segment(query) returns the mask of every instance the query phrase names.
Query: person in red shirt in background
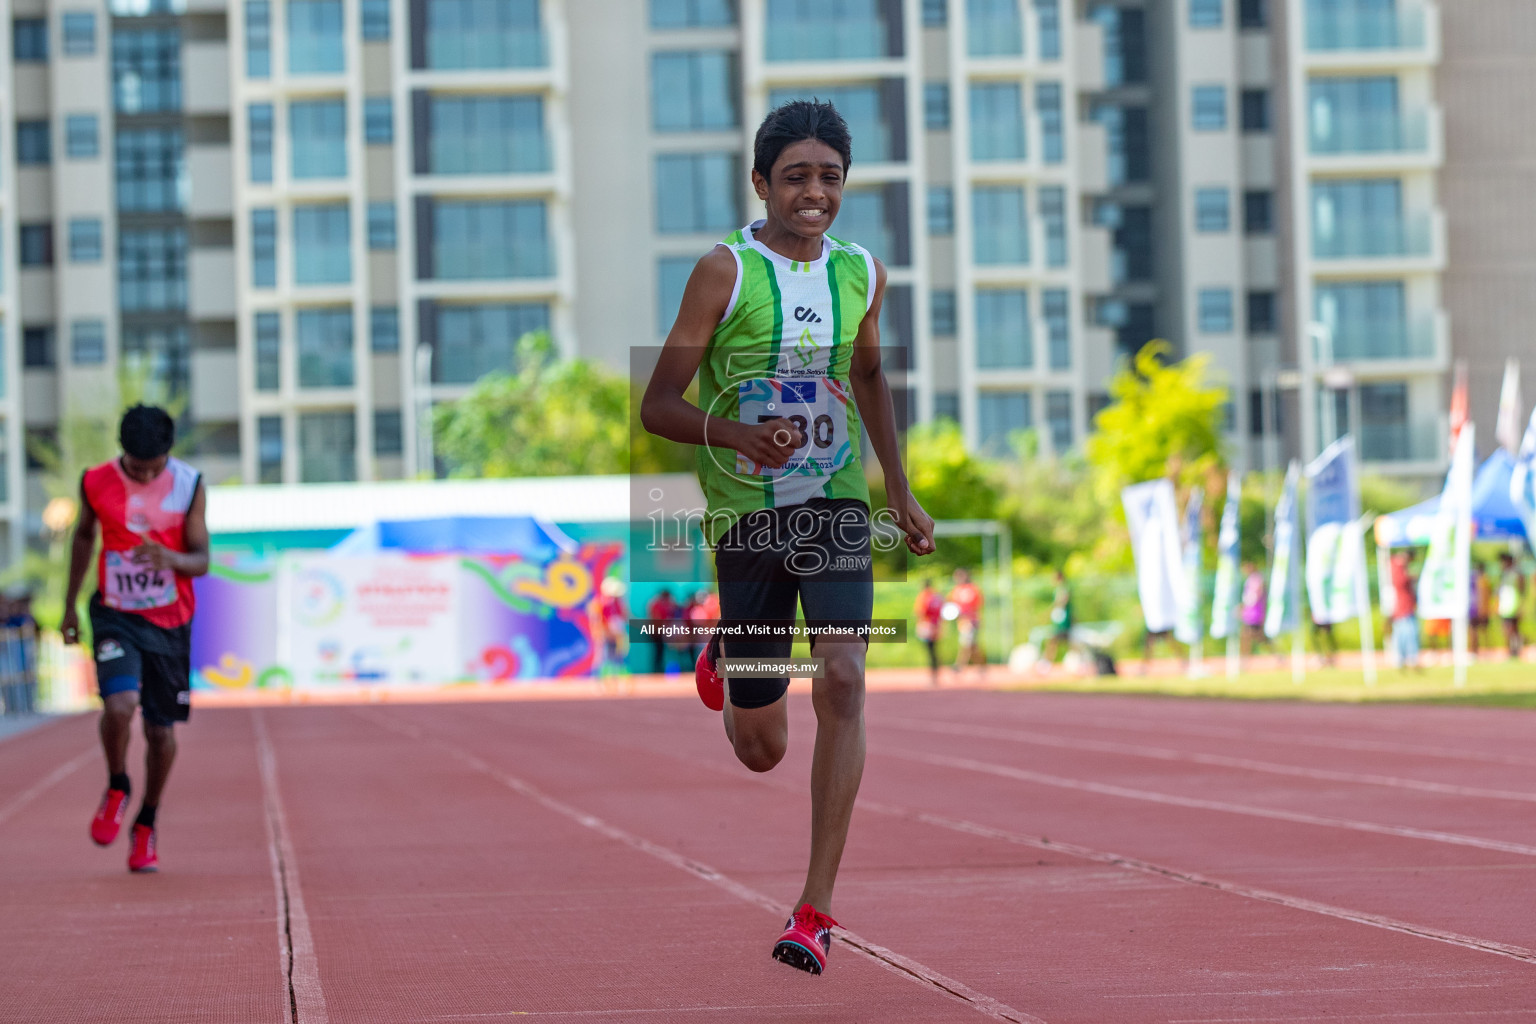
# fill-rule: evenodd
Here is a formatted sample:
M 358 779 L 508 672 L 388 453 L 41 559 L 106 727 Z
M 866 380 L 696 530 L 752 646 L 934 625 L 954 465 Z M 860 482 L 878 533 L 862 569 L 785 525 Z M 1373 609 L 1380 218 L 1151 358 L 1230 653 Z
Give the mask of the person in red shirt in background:
M 930 666 L 932 686 L 939 686 L 939 665 L 936 646 L 941 624 L 944 599 L 934 586 L 931 579 L 924 579 L 921 591 L 917 596 L 914 607 L 915 632 L 918 638 L 925 646 Z
M 646 609 L 646 618 L 657 623 L 666 623 L 679 617 L 679 608 L 669 589 L 663 588 L 653 596 Z M 652 673 L 663 674 L 666 669 L 668 642 L 663 636 L 657 636 L 654 640 Z
M 1394 605 L 1392 615 L 1392 638 L 1393 648 L 1400 667 L 1405 673 L 1410 667 L 1422 671 L 1419 661 L 1419 624 L 1416 612 L 1417 605 L 1416 594 L 1417 579 L 1409 573 L 1409 561 L 1407 553 L 1400 552 L 1393 555 L 1391 563 L 1391 582 L 1394 594 Z
M 955 608 L 960 647 L 954 667 L 958 677 L 967 665 L 977 664 L 979 675 L 984 675 L 986 663 L 985 653 L 980 644 L 980 616 L 984 601 L 981 589 L 973 583 L 967 570 L 956 569 L 954 575 L 955 584 L 947 599 Z
M 619 670 L 623 667 L 627 650 L 628 613 L 624 598 L 626 590 L 624 583 L 619 578 L 610 576 L 602 580 L 594 607 L 596 622 L 594 631 L 601 644 L 601 656 L 598 667 L 599 674 Z

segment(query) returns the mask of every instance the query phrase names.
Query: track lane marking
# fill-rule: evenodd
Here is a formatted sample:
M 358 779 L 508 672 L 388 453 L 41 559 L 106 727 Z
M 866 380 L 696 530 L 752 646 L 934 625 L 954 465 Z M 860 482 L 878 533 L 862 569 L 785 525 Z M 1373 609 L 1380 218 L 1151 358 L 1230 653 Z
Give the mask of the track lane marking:
M 64 763 L 0 808 L 0 823 L 4 822 L 33 800 L 80 768 L 90 759 L 98 753 L 100 748 L 94 744 Z
M 1390 787 L 1443 795 L 1536 803 L 1536 793 L 1465 786 L 1392 776 L 1327 769 L 1317 769 L 1222 755 L 1183 751 L 1172 748 L 1146 746 L 1083 738 L 1065 738 L 1027 730 L 896 718 L 882 720 L 882 724 L 908 730 L 1000 740 L 1070 750 L 1079 750 L 1172 762 L 1190 763 L 1302 778 Z
M 263 793 L 269 853 L 279 911 L 277 923 L 280 948 L 280 965 L 289 998 L 285 1003 L 285 1024 L 328 1024 L 328 1013 L 321 984 L 312 933 L 300 883 L 296 857 L 280 793 L 275 752 L 267 730 L 263 711 L 257 708 L 252 713 L 258 763 Z
M 733 879 L 710 866 L 623 829 L 581 809 L 554 798 L 527 781 L 500 770 L 456 744 L 418 727 L 401 725 L 375 713 L 349 707 L 349 711 L 395 733 L 420 741 L 432 742 L 460 762 L 555 813 L 597 833 L 697 877 L 744 901 L 778 915 L 788 915 L 788 909 L 776 900 Z M 996 1020 L 1020 1024 L 1047 1024 L 1043 1020 L 985 995 L 918 962 L 839 926 L 833 937 L 890 972 L 920 984 Z

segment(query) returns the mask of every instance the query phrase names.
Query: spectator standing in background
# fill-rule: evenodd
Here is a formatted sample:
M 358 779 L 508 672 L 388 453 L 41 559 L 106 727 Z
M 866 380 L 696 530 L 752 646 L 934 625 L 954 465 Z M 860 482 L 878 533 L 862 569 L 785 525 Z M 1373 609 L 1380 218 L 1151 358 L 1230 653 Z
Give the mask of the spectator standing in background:
M 678 617 L 678 606 L 669 589 L 663 588 L 653 596 L 646 609 L 646 617 L 659 625 L 672 621 Z M 666 671 L 668 642 L 664 636 L 657 636 L 654 640 L 652 670 L 654 674 L 662 674 Z
M 626 589 L 623 581 L 616 577 L 611 576 L 603 579 L 595 605 L 597 631 L 601 644 L 601 660 L 599 664 L 599 673 L 622 669 L 627 651 L 627 634 L 628 614 L 624 599 Z
M 956 618 L 959 637 L 959 649 L 954 667 L 957 677 L 961 674 L 966 666 L 974 664 L 978 666 L 978 673 L 984 676 L 986 663 L 985 653 L 980 643 L 980 619 L 984 598 L 980 589 L 971 579 L 969 572 L 964 569 L 956 569 L 953 576 L 955 584 L 948 597 L 948 602 L 955 606 L 957 613 Z
M 1244 578 L 1240 600 L 1240 619 L 1242 630 L 1242 653 L 1246 656 L 1253 655 L 1261 644 L 1273 654 L 1275 648 L 1263 629 L 1267 610 L 1267 585 L 1263 573 L 1251 562 L 1244 562 L 1242 568 Z
M 1498 604 L 1497 613 L 1502 621 L 1509 654 L 1511 658 L 1518 658 L 1522 652 L 1523 642 L 1519 621 L 1525 598 L 1526 580 L 1517 567 L 1513 554 L 1507 551 L 1500 555 L 1500 572 L 1498 583 L 1497 600 Z
M 1071 590 L 1063 570 L 1057 569 L 1055 573 L 1056 586 L 1050 616 L 1052 632 L 1044 659 L 1049 664 L 1053 665 L 1062 645 L 1070 646 L 1071 632 L 1073 624 L 1072 599 Z
M 1471 653 L 1475 658 L 1480 652 L 1481 644 L 1488 624 L 1492 600 L 1491 587 L 1483 565 L 1475 559 L 1471 561 L 1468 596 L 1469 604 L 1468 634 Z
M 939 686 L 939 665 L 936 646 L 941 624 L 944 598 L 933 585 L 932 579 L 924 579 L 921 590 L 917 596 L 914 607 L 915 632 L 919 640 L 924 644 L 929 662 L 932 686 Z
M 1408 556 L 1405 551 L 1393 555 L 1391 563 L 1391 581 L 1394 592 L 1394 603 L 1391 633 L 1394 653 L 1401 669 L 1405 672 L 1410 668 L 1422 671 L 1419 661 L 1419 623 L 1416 613 L 1416 600 L 1417 578 L 1410 573 Z

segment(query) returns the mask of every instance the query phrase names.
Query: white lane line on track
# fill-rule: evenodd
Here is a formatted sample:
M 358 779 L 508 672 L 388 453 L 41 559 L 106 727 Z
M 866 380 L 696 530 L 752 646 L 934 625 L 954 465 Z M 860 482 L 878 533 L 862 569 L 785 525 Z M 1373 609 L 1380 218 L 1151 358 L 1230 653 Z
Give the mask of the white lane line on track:
M 90 759 L 99 752 L 99 747 L 93 745 L 81 753 L 70 759 L 14 798 L 0 809 L 0 823 L 2 823 L 44 792 L 80 768 Z
M 384 716 L 348 709 L 382 727 L 419 741 L 430 741 L 461 762 L 553 812 L 595 832 L 699 878 L 740 899 L 778 915 L 787 916 L 789 907 L 727 876 L 712 867 L 629 832 L 547 794 L 529 782 L 499 770 L 458 745 L 416 727 L 398 724 Z M 840 927 L 834 934 L 836 939 L 891 972 L 958 1001 L 992 1019 L 1020 1024 L 1046 1024 L 1039 1018 L 1006 1005 L 920 963 Z
M 965 758 L 910 753 L 874 748 L 869 752 L 888 757 L 1001 777 L 1041 785 L 1165 805 L 1222 812 L 1301 824 L 1343 829 L 1400 838 L 1408 838 L 1532 857 L 1536 857 L 1536 846 L 1433 830 L 1331 817 L 1180 796 L 1122 786 L 1073 779 Z
M 277 924 L 279 935 L 282 974 L 289 998 L 285 1003 L 285 1024 L 328 1024 L 328 1014 L 320 978 L 312 934 L 301 888 L 296 858 L 280 794 L 275 753 L 266 727 L 264 713 L 258 708 L 252 715 L 265 808 L 270 858 L 279 910 Z
M 1082 738 L 1068 738 L 1025 730 L 947 722 L 884 718 L 880 723 L 903 729 L 978 738 L 986 738 L 1070 750 L 1080 750 L 1173 762 L 1189 763 L 1301 778 L 1390 787 L 1442 795 L 1536 803 L 1536 793 L 1465 786 L 1376 774 L 1310 768 L 1229 756 Z
M 873 801 L 861 796 L 856 803 L 857 809 L 976 836 L 1068 855 L 1089 861 L 1280 906 L 1523 961 L 1536 963 L 1536 951 L 1374 914 L 1219 879 L 1112 852 L 993 827 L 969 821 Z M 716 764 L 673 750 L 659 751 L 627 744 L 615 744 L 610 736 L 603 742 L 661 755 L 720 774 L 739 775 Z M 800 792 L 789 783 L 766 775 L 752 774 L 749 781 L 787 791 Z M 645 716 L 672 725 L 676 723 L 658 716 Z M 565 730 L 578 735 L 592 736 L 583 730 Z

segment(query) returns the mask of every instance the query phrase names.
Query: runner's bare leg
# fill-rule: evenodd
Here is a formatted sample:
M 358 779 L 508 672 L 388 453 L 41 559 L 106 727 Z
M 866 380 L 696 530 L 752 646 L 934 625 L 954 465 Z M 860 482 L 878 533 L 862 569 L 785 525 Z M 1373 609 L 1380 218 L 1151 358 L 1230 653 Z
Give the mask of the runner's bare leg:
M 99 731 L 110 774 L 123 774 L 127 772 L 126 759 L 131 730 L 133 715 L 138 706 L 138 691 L 125 691 L 106 696 L 99 724 Z
M 864 697 L 866 644 L 858 640 L 850 642 L 817 642 L 814 655 L 825 659 L 825 675 L 813 681 L 813 705 L 818 722 L 812 769 L 812 811 L 811 854 L 805 887 L 795 906 L 808 903 L 823 913 L 829 913 L 833 889 L 865 763 Z

